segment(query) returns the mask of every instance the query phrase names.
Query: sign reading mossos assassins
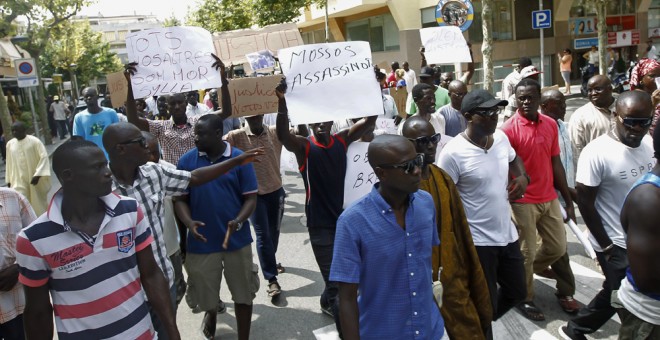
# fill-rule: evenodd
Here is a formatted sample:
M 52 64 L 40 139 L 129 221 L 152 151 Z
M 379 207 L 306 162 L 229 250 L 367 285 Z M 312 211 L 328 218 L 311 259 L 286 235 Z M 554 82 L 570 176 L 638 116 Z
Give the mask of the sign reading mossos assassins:
M 436 7 L 435 14 L 436 20 L 439 26 L 456 26 L 460 28 L 463 33 L 470 27 L 474 17 L 474 9 L 471 0 L 440 0 Z

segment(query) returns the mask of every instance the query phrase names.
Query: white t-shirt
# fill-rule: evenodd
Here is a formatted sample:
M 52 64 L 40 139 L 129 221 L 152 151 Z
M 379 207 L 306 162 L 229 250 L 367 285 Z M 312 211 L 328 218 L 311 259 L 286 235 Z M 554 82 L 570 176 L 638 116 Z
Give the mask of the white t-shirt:
M 652 46 L 650 50 L 647 53 L 647 57 L 648 59 L 657 60 L 658 56 L 658 54 L 657 50 L 655 46 Z
M 640 319 L 652 324 L 660 326 L 660 301 L 654 299 L 635 290 L 626 276 L 621 280 L 621 285 L 618 291 L 617 296 L 623 306 L 631 313 Z
M 434 128 L 434 129 L 436 133 L 440 133 L 445 136 L 445 125 L 446 125 L 444 116 L 440 113 L 439 114 L 439 110 L 434 113 L 430 114 L 430 118 L 429 121 Z M 398 126 L 398 131 L 397 131 L 399 135 L 402 135 L 402 130 L 404 123 L 405 120 L 400 122 Z M 413 115 L 417 117 L 417 114 Z
M 475 246 L 505 246 L 517 240 L 518 234 L 512 222 L 507 189 L 509 174 L 509 163 L 515 159 L 516 154 L 505 134 L 497 129 L 493 135 L 494 141 L 487 153 L 469 142 L 462 134 L 457 136 L 446 145 L 440 154 L 438 165 L 449 174 L 456 185 L 463 203 Z
M 410 71 L 405 71 L 403 78 L 405 80 L 408 91 L 412 91 L 412 88 L 418 83 L 415 71 L 411 69 L 408 70 Z
M 646 173 L 652 169 L 656 162 L 653 156 L 654 154 L 652 138 L 648 135 L 644 137 L 639 147 L 631 148 L 613 139 L 608 133 L 591 141 L 583 150 L 578 161 L 576 176 L 576 182 L 591 187 L 599 187 L 595 202 L 595 207 L 600 215 L 605 231 L 614 244 L 625 249 L 626 245 L 625 235 L 620 222 L 620 214 L 626 195 L 635 182 Z M 590 240 L 595 250 L 600 252 L 602 249 L 594 237 L 590 234 Z

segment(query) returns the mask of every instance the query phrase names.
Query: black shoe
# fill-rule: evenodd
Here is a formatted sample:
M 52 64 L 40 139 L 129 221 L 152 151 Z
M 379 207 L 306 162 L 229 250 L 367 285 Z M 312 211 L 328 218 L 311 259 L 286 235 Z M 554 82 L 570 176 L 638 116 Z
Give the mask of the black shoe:
M 334 315 L 331 306 L 325 306 L 321 305 L 321 309 L 322 313 L 323 313 L 329 316 L 334 318 Z
M 581 334 L 577 334 L 574 332 L 569 330 L 569 327 L 566 325 L 559 327 L 558 332 L 561 337 L 566 340 L 584 340 L 588 339 L 583 335 Z

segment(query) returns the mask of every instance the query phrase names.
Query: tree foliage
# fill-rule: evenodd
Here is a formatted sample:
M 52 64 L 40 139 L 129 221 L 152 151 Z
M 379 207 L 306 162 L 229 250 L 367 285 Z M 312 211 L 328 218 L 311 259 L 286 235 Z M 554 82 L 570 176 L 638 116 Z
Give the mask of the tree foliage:
M 301 15 L 301 9 L 311 6 L 313 4 L 324 4 L 326 0 L 210 0 L 198 0 L 196 9 L 188 12 L 186 19 L 187 25 L 200 26 L 212 32 L 217 32 L 248 28 L 254 25 L 261 27 L 269 25 L 291 22 Z
M 43 76 L 50 77 L 54 73 L 60 73 L 67 75 L 71 64 L 77 64 L 77 80 L 80 85 L 87 84 L 92 80 L 113 72 L 120 71 L 122 67 L 121 62 L 114 52 L 110 52 L 110 45 L 102 40 L 102 33 L 93 31 L 87 21 L 67 22 L 57 28 L 40 58 Z
M 181 26 L 182 24 L 180 20 L 173 15 L 172 15 L 168 18 L 167 18 L 163 21 L 163 25 L 164 27 L 168 27 Z

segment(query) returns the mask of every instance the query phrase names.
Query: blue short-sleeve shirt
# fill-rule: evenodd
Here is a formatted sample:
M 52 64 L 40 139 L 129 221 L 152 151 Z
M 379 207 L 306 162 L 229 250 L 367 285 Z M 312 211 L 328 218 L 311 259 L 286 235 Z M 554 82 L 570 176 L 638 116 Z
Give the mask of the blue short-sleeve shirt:
M 251 163 L 235 168 L 206 184 L 189 188 L 189 203 L 193 220 L 201 221 L 206 224 L 197 231 L 207 239 L 206 243 L 195 239 L 190 232 L 187 238 L 187 251 L 196 254 L 205 254 L 224 251 L 232 251 L 240 249 L 249 244 L 253 241 L 250 233 L 249 222 L 244 222 L 242 228 L 232 234 L 227 250 L 223 249 L 222 245 L 227 229 L 228 222 L 236 218 L 244 202 L 244 195 L 256 194 L 258 189 L 255 171 Z M 225 152 L 216 162 L 211 162 L 205 153 L 201 152 L 195 147 L 182 156 L 178 163 L 178 169 L 189 171 L 225 161 L 244 153 L 225 142 L 226 146 Z
M 444 331 L 444 322 L 432 294 L 432 274 L 431 263 L 432 245 L 439 245 L 435 216 L 435 207 L 431 195 L 421 190 L 410 195 L 410 202 L 405 218 L 406 226 L 405 230 L 398 225 L 392 209 L 379 193 L 377 183 L 369 194 L 356 202 L 342 213 L 338 220 L 330 278 L 333 281 L 358 284 L 359 294 L 358 298 L 360 333 L 361 339 L 441 339 Z

